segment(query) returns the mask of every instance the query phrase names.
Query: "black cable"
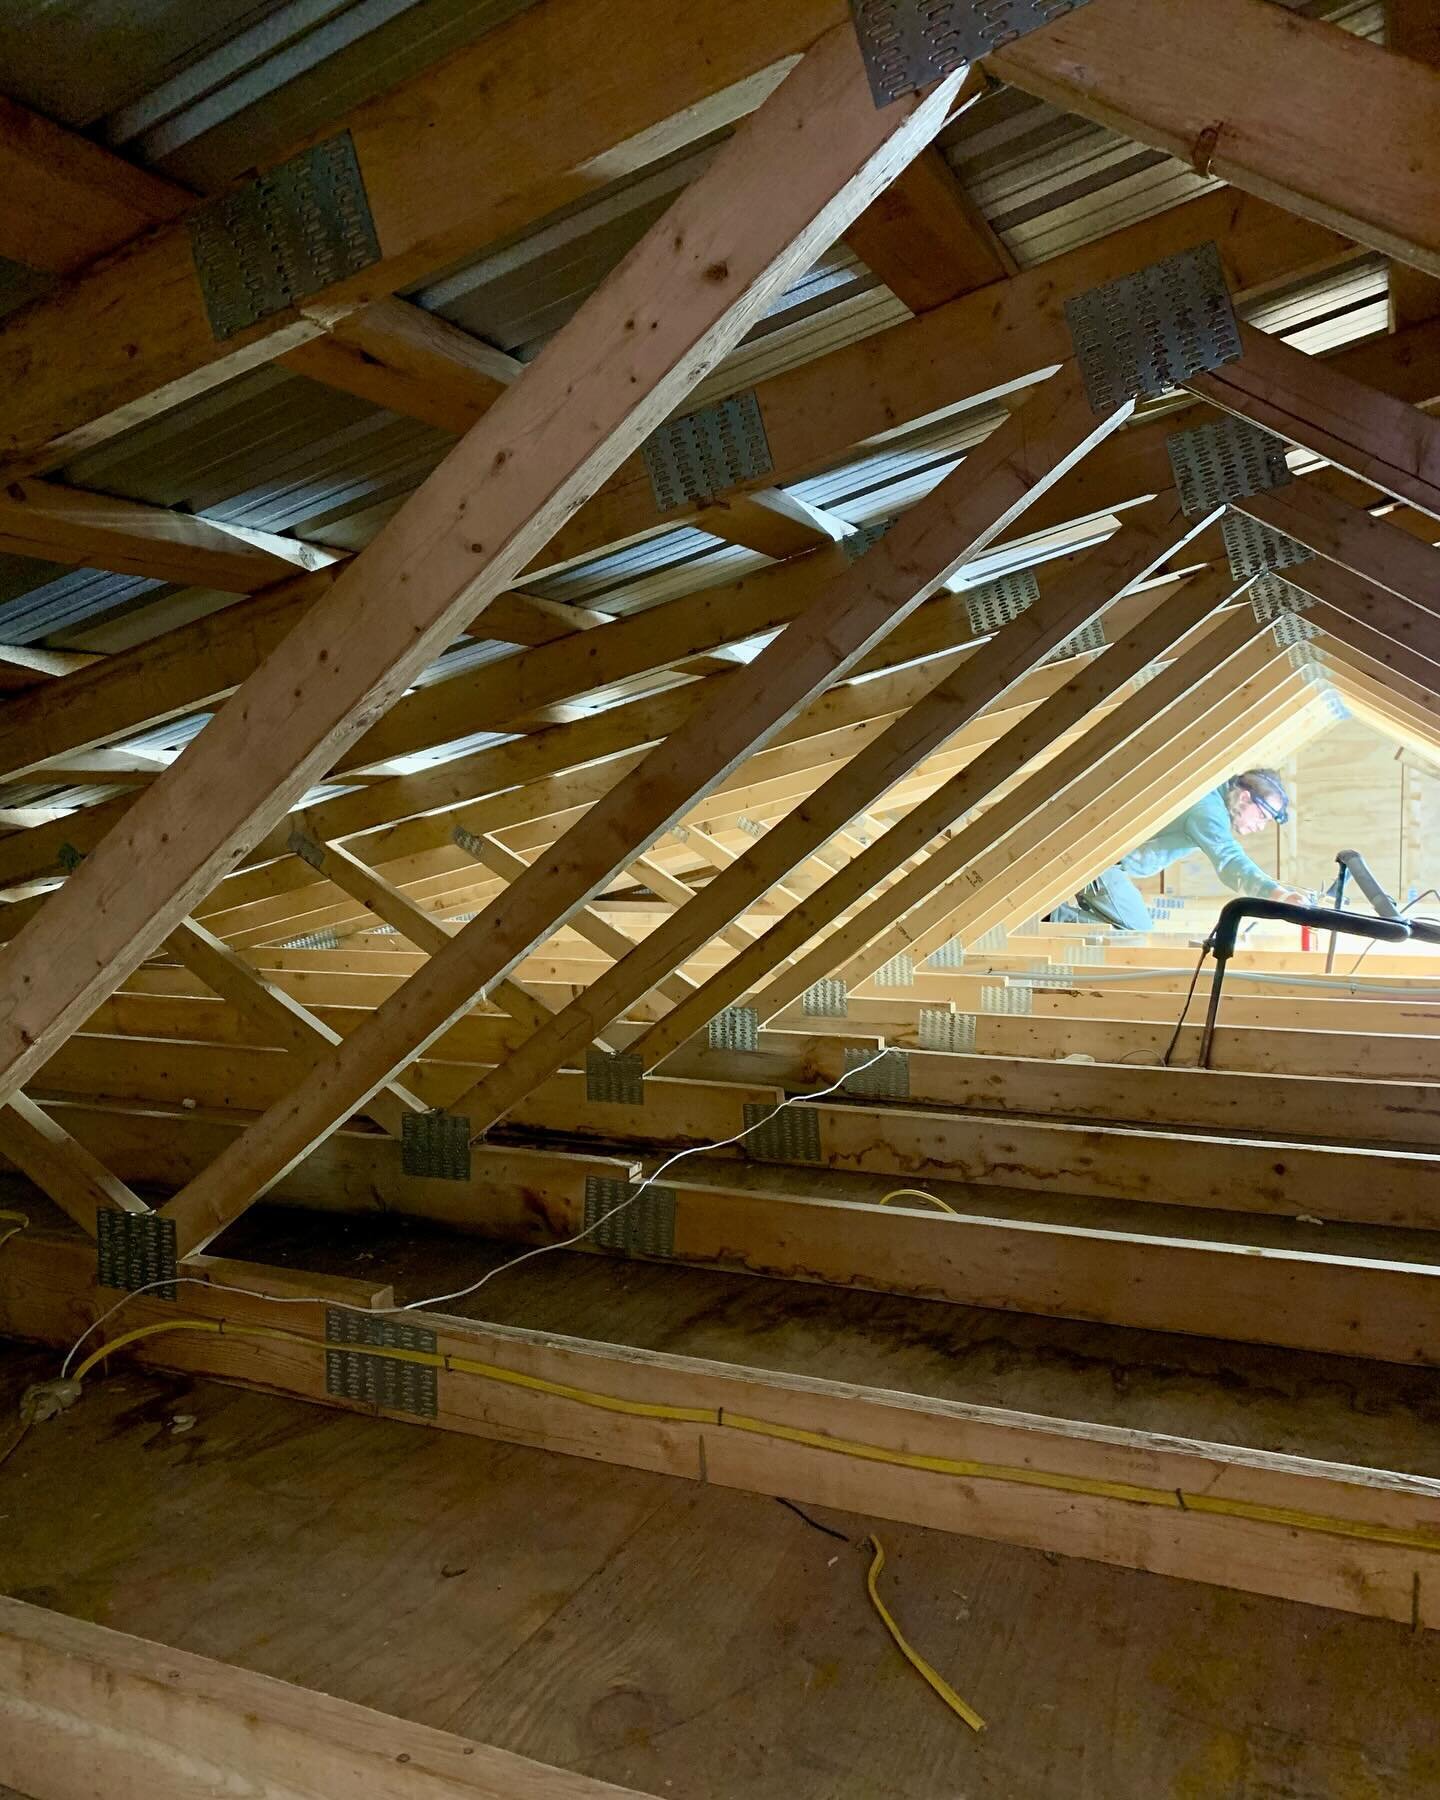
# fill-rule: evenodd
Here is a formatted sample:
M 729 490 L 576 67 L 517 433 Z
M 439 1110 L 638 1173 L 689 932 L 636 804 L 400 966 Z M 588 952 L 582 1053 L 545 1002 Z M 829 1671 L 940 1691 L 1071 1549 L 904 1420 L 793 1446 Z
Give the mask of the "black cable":
M 828 1526 L 813 1517 L 794 1502 L 781 1496 L 775 1496 L 779 1504 L 790 1510 L 812 1528 L 848 1545 L 850 1541 L 846 1534 Z
M 1200 956 L 1194 969 L 1186 999 L 1168 1046 L 1161 1060 L 1160 1067 L 1168 1067 L 1172 1056 L 1180 1038 L 1196 988 L 1201 971 L 1210 953 L 1210 946 L 1208 942 L 1202 947 Z
M 1440 902 L 1440 891 L 1430 887 L 1398 909 L 1402 917 L 1426 898 L 1433 898 Z M 1377 940 L 1372 939 L 1362 950 L 1348 974 L 1352 976 L 1357 972 L 1361 964 Z

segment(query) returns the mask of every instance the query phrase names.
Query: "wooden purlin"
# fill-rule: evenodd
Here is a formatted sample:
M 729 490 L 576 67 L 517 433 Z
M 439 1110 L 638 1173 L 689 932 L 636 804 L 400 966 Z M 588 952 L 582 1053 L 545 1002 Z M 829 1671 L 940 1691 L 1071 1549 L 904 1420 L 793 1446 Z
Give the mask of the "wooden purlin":
M 1101 7 L 1082 6 L 991 53 L 985 64 L 996 76 L 1069 112 L 1079 113 L 1236 187 L 1265 197 L 1432 275 L 1440 274 L 1440 221 L 1434 203 L 1440 175 L 1434 120 L 1440 109 L 1440 73 L 1358 37 L 1259 0 L 1213 0 L 1199 9 L 1184 0 L 1107 0 Z M 1349 125 L 1342 143 L 1329 126 L 1343 116 Z
M 940 585 L 961 560 L 993 537 L 1129 415 L 1127 406 L 1108 419 L 1096 419 L 1075 379 L 1057 375 L 1023 412 L 1000 428 L 976 463 L 976 479 L 989 511 L 966 525 L 976 536 L 962 544 L 931 514 L 919 508 L 876 544 L 745 670 L 738 688 L 697 712 L 636 770 L 604 795 L 543 863 L 533 865 L 340 1049 L 327 1077 L 304 1085 L 202 1180 L 172 1202 L 186 1249 L 196 1248 L 268 1184 L 260 1166 L 281 1168 L 325 1136 L 349 1109 L 340 1096 L 374 1090 L 382 1064 L 403 1067 L 509 967 L 666 830 L 729 769 L 786 723 Z
M 932 720 L 930 746 L 970 719 L 1126 589 L 1146 576 L 1208 523 L 1187 524 L 1165 505 L 1131 533 L 1123 529 L 1111 542 L 1072 559 L 1034 604 L 996 632 L 975 658 L 947 677 L 881 738 L 849 763 L 710 884 L 705 891 L 578 998 L 541 1037 L 528 1044 L 460 1103 L 479 1131 L 495 1122 L 517 1097 L 652 988 L 670 963 L 702 947 L 726 920 L 765 892 L 774 878 L 783 877 L 817 836 L 828 833 L 891 787 L 899 771 L 883 756 L 892 739 L 903 744 L 922 719 Z M 982 447 L 923 502 L 964 519 L 968 476 Z M 964 808 L 907 841 L 905 855 L 915 854 Z M 700 1028 L 711 1013 L 692 1000 L 679 1009 L 691 1030 Z M 889 860 L 865 886 L 868 890 L 895 872 L 901 858 Z M 653 1049 L 642 1040 L 639 1052 L 653 1062 Z M 878 850 L 863 860 L 880 861 Z
M 207 891 L 246 845 L 258 838 L 487 601 L 507 587 L 563 518 L 686 393 L 697 374 L 739 337 L 791 275 L 806 265 L 938 129 L 957 81 L 882 114 L 858 106 L 864 75 L 849 28 L 829 34 L 724 148 L 638 247 L 445 461 L 376 543 L 352 563 L 271 656 L 4 952 L 10 1009 L 0 1015 L 0 1092 L 13 1091 L 45 1054 Z M 486 494 L 485 541 L 465 528 L 465 514 L 482 470 Z M 804 121 L 806 151 L 776 203 L 775 169 L 792 161 L 798 121 Z M 145 852 L 162 837 L 168 844 L 163 865 Z M 766 205 L 747 207 L 747 195 L 764 188 Z M 83 931 L 84 961 L 66 948 Z

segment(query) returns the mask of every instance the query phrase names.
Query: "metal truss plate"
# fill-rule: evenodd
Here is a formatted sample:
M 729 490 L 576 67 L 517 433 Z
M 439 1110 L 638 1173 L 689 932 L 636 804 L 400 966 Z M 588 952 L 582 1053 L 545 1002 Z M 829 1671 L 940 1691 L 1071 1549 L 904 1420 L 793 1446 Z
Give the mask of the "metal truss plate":
M 1074 971 L 1068 964 L 1047 964 L 1044 969 L 1031 974 L 1012 976 L 1010 984 L 1011 991 L 1033 992 L 1039 990 L 1051 989 L 1056 990 L 1074 986 Z M 1030 1011 L 1028 1004 L 1023 1010 Z M 1002 1011 L 1007 1008 L 995 1008 Z
M 73 874 L 85 859 L 85 853 L 67 841 L 61 844 L 56 853 L 56 861 L 61 870 L 68 875 Z
M 283 949 L 300 950 L 337 950 L 340 946 L 340 938 L 332 928 L 324 928 L 314 932 L 301 935 L 281 941 L 279 947 Z
M 638 1184 L 595 1176 L 586 1176 L 584 1224 L 588 1239 L 606 1250 L 657 1257 L 673 1257 L 676 1198 L 675 1188 L 656 1185 L 647 1186 L 634 1198 Z
M 969 1013 L 954 1013 L 938 1008 L 920 1008 L 918 1034 L 922 1049 L 952 1053 L 973 1053 L 976 1049 L 977 1016 Z
M 834 978 L 824 978 L 812 984 L 802 995 L 802 1011 L 806 1016 L 846 1018 L 848 1011 L 848 989 L 845 982 Z
M 1102 941 L 1089 939 L 1081 939 L 1073 942 L 1069 945 L 1072 963 L 1084 965 L 1102 965 L 1105 961 L 1105 948 Z
M 707 1029 L 708 1046 L 713 1049 L 735 1051 L 754 1051 L 758 1049 L 759 1015 L 756 1007 L 732 1006 L 724 1009 L 709 1021 Z
M 1314 597 L 1300 587 L 1269 570 L 1253 581 L 1248 591 L 1248 598 L 1255 617 L 1259 623 L 1271 623 L 1283 616 L 1300 613 L 1315 605 Z
M 623 1052 L 611 1053 L 592 1045 L 586 1055 L 586 1100 L 600 1103 L 638 1106 L 644 1104 L 643 1062 L 638 1054 Z
M 745 1103 L 744 1122 L 747 1134 L 744 1145 L 747 1156 L 762 1161 L 793 1161 L 815 1163 L 822 1161 L 820 1138 L 820 1115 L 816 1108 L 802 1104 L 786 1106 L 778 1110 L 765 1103 Z
M 1067 14 L 1087 0 L 851 0 L 852 16 L 875 103 L 884 106 Z
M 1029 987 L 1006 984 L 984 984 L 980 990 L 981 1013 L 1017 1016 L 1029 1015 L 1032 1011 L 1032 993 Z
M 756 393 L 750 389 L 663 424 L 644 442 L 643 455 L 651 480 L 657 508 L 664 512 L 689 504 L 705 503 L 744 483 L 771 474 L 774 466 Z
M 972 943 L 970 947 L 972 951 L 1004 951 L 1008 943 L 1008 931 L 1002 923 L 991 927 Z
M 1286 655 L 1291 666 L 1313 683 L 1328 683 L 1329 665 L 1315 644 L 1306 639 L 1286 646 Z
M 875 971 L 872 978 L 876 986 L 883 988 L 909 988 L 915 984 L 915 964 L 911 956 L 901 952 L 888 960 Z
M 1103 617 L 1098 617 L 1089 621 L 1073 633 L 1046 655 L 1039 666 L 1055 663 L 1080 654 L 1105 649 L 1108 644 Z
M 483 838 L 458 824 L 452 831 L 452 842 L 466 854 L 477 860 L 482 860 L 485 847 Z
M 1193 429 L 1173 433 L 1165 440 L 1184 514 L 1191 517 L 1202 515 L 1229 501 L 1242 499 L 1286 485 L 1293 479 L 1286 458 L 1285 441 L 1244 418 L 1225 414 L 1210 423 Z
M 1313 554 L 1306 546 L 1244 514 L 1231 509 L 1221 521 L 1221 530 L 1232 574 L 1237 581 L 1259 574 L 1301 564 L 1312 559 Z
M 326 1308 L 326 1390 L 329 1395 L 419 1417 L 434 1418 L 438 1412 L 438 1369 L 385 1354 L 396 1350 L 435 1354 L 437 1337 L 432 1330 L 343 1309 Z
M 408 1176 L 466 1182 L 471 1178 L 470 1121 L 468 1117 L 437 1109 L 423 1113 L 406 1113 L 402 1120 L 401 1156 L 403 1173 Z
M 97 1277 L 99 1285 L 133 1292 L 144 1287 L 151 1298 L 172 1301 L 176 1300 L 176 1229 L 174 1220 L 155 1212 L 133 1213 L 102 1207 L 97 1212 Z
M 931 953 L 925 960 L 927 968 L 936 969 L 957 969 L 964 966 L 966 955 L 965 945 L 959 936 L 953 936 Z
M 1242 356 L 1238 327 L 1215 243 L 1191 248 L 1071 298 L 1064 304 L 1067 321 L 1092 408 L 1102 417 L 1127 400 L 1164 395 L 1191 376 Z
M 1298 613 L 1282 613 L 1271 622 L 1270 629 L 1275 642 L 1280 648 L 1288 648 L 1298 643 L 1314 640 L 1319 634 L 1318 628 Z
M 909 1100 L 911 1091 L 909 1056 L 902 1050 L 890 1048 L 876 1061 L 874 1052 L 860 1047 L 847 1047 L 844 1052 L 844 1092 L 855 1096 L 887 1100 Z
M 1024 570 L 980 585 L 965 595 L 966 610 L 972 632 L 977 636 L 991 635 L 1019 616 L 1039 598 L 1038 580 L 1033 570 Z
M 373 265 L 380 259 L 380 248 L 351 134 L 347 130 L 296 155 L 240 187 L 194 210 L 188 221 L 193 260 L 214 338 L 222 342 L 264 319 Z
M 292 830 L 288 839 L 288 847 L 291 853 L 318 871 L 323 870 L 326 859 L 325 850 L 317 841 L 299 830 Z
M 1339 722 L 1349 719 L 1352 715 L 1337 690 L 1332 686 L 1327 686 L 1322 696 L 1327 710 L 1334 721 Z
M 872 546 L 889 532 L 898 521 L 896 516 L 878 520 L 857 529 L 841 540 L 841 547 L 848 560 L 853 563 L 865 554 Z
M 738 829 L 747 835 L 758 840 L 764 834 L 765 825 L 746 816 L 742 815 L 736 818 L 736 825 Z

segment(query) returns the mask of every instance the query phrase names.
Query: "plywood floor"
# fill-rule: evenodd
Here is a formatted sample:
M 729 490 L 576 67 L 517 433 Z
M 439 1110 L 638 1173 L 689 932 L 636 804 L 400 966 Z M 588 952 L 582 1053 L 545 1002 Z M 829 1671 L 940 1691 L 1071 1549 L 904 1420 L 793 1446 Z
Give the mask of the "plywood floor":
M 977 1741 L 898 1658 L 864 1598 L 866 1519 L 812 1511 L 813 1524 L 775 1501 L 323 1409 L 212 1383 L 128 1371 L 92 1387 L 77 1410 L 33 1432 L 0 1473 L 0 1590 L 677 1800 L 1375 1800 L 1440 1794 L 1440 1635 L 885 1523 L 888 1597 L 914 1639 L 992 1723 Z M 555 1329 L 590 1332 L 604 1315 L 672 1348 L 731 1355 L 745 1339 L 756 1359 L 848 1374 L 866 1318 L 872 1353 L 888 1339 L 895 1385 L 939 1381 L 948 1347 L 954 1387 L 981 1399 L 1049 1384 L 1057 1407 L 1102 1395 L 1095 1330 L 688 1271 L 560 1256 L 542 1259 L 525 1284 L 487 1289 L 487 1313 Z M 1219 1420 L 1227 1393 L 1261 1439 L 1297 1417 L 1361 1448 L 1390 1436 L 1424 1390 L 1405 1373 L 1315 1359 L 1308 1389 L 1274 1353 L 1175 1343 L 1117 1334 L 1151 1356 L 1149 1377 L 1105 1379 L 1120 1419 L 1183 1399 Z M 333 1260 L 416 1280 L 496 1255 L 390 1227 Z M 0 1405 L 54 1361 L 11 1350 L 0 1357 Z M 1414 1415 L 1415 1461 L 1428 1435 L 1421 1406 Z

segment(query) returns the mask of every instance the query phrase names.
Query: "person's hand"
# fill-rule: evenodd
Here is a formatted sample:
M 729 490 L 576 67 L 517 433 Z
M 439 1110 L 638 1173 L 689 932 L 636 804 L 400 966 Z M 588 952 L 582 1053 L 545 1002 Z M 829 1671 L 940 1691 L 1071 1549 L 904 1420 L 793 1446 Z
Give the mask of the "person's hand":
M 1304 906 L 1314 906 L 1316 902 L 1315 896 L 1311 893 L 1299 890 L 1282 889 L 1277 892 L 1275 897 L 1283 903 Z

